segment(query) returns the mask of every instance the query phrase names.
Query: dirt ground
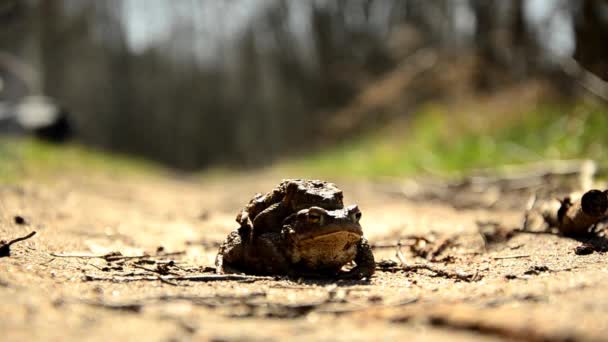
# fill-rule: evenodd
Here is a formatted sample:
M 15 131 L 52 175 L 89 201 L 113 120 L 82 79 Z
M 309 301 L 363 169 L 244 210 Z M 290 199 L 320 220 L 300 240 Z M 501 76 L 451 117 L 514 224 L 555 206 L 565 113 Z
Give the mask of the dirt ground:
M 267 192 L 282 178 L 273 173 L 195 180 L 73 175 L 42 181 L 24 181 L 20 184 L 0 186 L 0 239 L 9 240 L 36 231 L 33 238 L 11 245 L 11 256 L 0 258 L 0 329 L 3 341 L 138 340 L 154 341 L 195 340 L 231 341 L 244 340 L 392 340 L 505 340 L 580 341 L 608 339 L 608 271 L 602 251 L 580 256 L 573 252 L 582 242 L 552 234 L 503 233 L 521 226 L 523 211 L 511 209 L 457 209 L 440 202 L 407 200 L 384 188 L 398 189 L 398 184 L 333 180 L 345 191 L 345 203 L 358 203 L 363 212 L 362 227 L 375 249 L 378 271 L 370 280 L 350 281 L 269 278 L 210 279 L 215 253 L 228 232 L 235 228 L 234 216 L 255 192 Z M 595 244 L 605 249 L 604 241 L 595 240 Z M 26 222 L 14 221 L 17 214 Z

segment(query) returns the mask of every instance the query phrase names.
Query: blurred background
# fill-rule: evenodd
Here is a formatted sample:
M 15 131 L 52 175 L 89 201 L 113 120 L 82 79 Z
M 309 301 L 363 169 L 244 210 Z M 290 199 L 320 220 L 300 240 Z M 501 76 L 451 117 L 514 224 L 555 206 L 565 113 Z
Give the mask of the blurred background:
M 285 161 L 316 174 L 339 173 L 368 176 L 398 175 L 421 171 L 442 172 L 543 159 L 586 158 L 608 160 L 603 147 L 608 141 L 608 84 L 608 0 L 523 0 L 501 1 L 473 0 L 95 0 L 1 0 L 0 5 L 0 131 L 0 161 L 6 170 L 16 159 L 38 158 L 61 159 L 57 143 L 69 142 L 66 148 L 78 157 L 90 150 L 110 152 L 152 161 L 180 170 L 203 170 L 211 167 L 252 168 Z M 54 144 L 15 140 L 14 136 L 36 136 Z

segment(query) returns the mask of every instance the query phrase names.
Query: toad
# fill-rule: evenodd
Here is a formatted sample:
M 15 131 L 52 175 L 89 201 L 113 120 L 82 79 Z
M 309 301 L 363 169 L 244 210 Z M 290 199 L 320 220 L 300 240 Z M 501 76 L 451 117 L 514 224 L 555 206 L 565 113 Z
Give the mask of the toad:
M 216 259 L 217 272 L 222 273 L 243 273 L 265 275 L 314 276 L 331 276 L 355 279 L 368 278 L 374 273 L 375 263 L 371 248 L 365 238 L 360 224 L 361 212 L 355 204 L 344 208 L 342 201 L 342 192 L 334 184 L 320 181 L 298 180 L 286 180 L 271 192 L 265 195 L 258 195 L 236 216 L 240 227 L 231 233 L 220 247 Z M 343 267 L 353 262 L 357 265 L 348 271 L 342 271 Z

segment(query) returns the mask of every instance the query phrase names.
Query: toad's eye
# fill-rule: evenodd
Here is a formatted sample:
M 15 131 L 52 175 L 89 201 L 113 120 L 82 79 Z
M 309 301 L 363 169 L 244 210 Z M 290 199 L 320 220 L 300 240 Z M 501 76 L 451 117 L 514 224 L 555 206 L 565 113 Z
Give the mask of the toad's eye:
M 308 214 L 308 222 L 311 223 L 318 224 L 322 225 L 324 223 L 323 220 L 324 216 L 328 214 L 327 213 L 326 210 L 320 207 L 319 207 L 314 206 L 307 210 Z
M 316 212 L 309 212 L 308 217 L 309 222 L 314 223 L 319 223 L 321 220 L 321 214 Z

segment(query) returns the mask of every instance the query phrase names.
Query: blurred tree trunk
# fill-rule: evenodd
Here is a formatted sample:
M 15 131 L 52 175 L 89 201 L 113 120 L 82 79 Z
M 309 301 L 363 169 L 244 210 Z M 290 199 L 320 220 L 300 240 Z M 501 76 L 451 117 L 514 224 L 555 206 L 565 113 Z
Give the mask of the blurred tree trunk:
M 64 47 L 62 43 L 68 39 L 73 37 L 69 35 L 62 37 L 61 28 L 65 25 L 63 16 L 62 5 L 61 1 L 45 0 L 40 0 L 38 7 L 36 22 L 37 23 L 39 54 L 40 52 L 38 69 L 41 75 L 41 89 L 44 94 L 61 99 L 65 93 L 64 90 L 64 83 L 59 81 L 63 79 L 63 72 L 66 67 L 63 63 L 67 62 Z
M 28 40 L 32 39 L 27 35 L 30 28 L 27 20 L 31 10 L 24 0 L 2 0 L 0 4 L 0 49 L 17 55 L 22 55 L 24 44 Z
M 519 78 L 529 76 L 529 72 L 534 69 L 535 65 L 536 56 L 538 52 L 538 48 L 534 34 L 529 28 L 525 18 L 524 0 L 512 0 L 511 21 L 510 35 L 511 37 L 511 45 L 512 67 L 515 69 L 514 74 Z
M 494 32 L 497 18 L 496 17 L 495 4 L 493 1 L 481 0 L 472 0 L 472 7 L 476 20 L 475 33 L 474 38 L 476 46 L 477 64 L 475 72 L 475 87 L 481 91 L 489 91 L 493 85 L 493 78 L 490 70 L 501 62 L 494 45 Z
M 574 58 L 584 67 L 604 80 L 608 82 L 608 21 L 605 14 L 608 13 L 608 1 L 602 0 L 582 0 L 582 3 L 575 18 L 575 34 L 576 46 L 574 54 Z

